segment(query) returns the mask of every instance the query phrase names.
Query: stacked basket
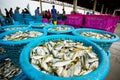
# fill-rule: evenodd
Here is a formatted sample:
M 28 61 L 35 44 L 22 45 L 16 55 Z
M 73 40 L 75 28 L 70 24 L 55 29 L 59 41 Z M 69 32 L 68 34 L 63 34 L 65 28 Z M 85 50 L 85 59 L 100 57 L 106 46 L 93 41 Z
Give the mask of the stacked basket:
M 74 29 L 74 27 L 73 26 L 63 25 L 50 25 L 52 26 L 44 27 L 45 32 L 46 30 L 48 34 L 48 35 L 55 34 L 71 34 Z
M 0 34 L 0 44 L 3 49 L 4 47 L 4 49 L 6 52 L 8 56 L 13 62 L 14 63 L 17 65 L 19 65 L 19 57 L 20 53 L 25 45 L 30 42 L 36 39 L 45 35 L 46 35 L 46 32 L 42 30 L 38 29 L 27 29 L 27 31 L 36 31 L 42 33 L 42 35 L 35 37 L 30 38 L 22 40 L 23 39 L 17 40 L 18 39 L 14 40 L 3 40 L 4 38 L 13 35 L 11 34 L 15 34 L 19 31 L 10 31 Z M 19 34 L 19 33 L 24 32 L 25 34 L 26 30 L 21 30 L 17 35 L 13 36 L 16 37 L 20 36 L 19 39 L 20 37 L 21 39 L 21 34 Z M 13 38 L 13 39 L 15 38 L 11 37 L 9 38 Z
M 108 55 L 110 58 L 111 55 L 109 51 L 109 49 L 113 42 L 115 42 L 119 40 L 119 37 L 115 34 L 105 31 L 101 30 L 93 29 L 85 28 L 81 28 L 83 29 L 75 29 L 77 30 L 73 31 L 73 34 L 87 39 L 96 43 L 101 47 L 102 47 L 103 51 L 104 49 L 105 51 Z M 81 35 L 81 33 L 83 33 L 84 32 L 90 32 L 102 34 L 107 34 L 115 38 L 112 39 L 98 39 L 94 38 Z
M 1 28 L 5 31 L 16 30 L 17 31 L 22 30 L 26 30 L 32 27 L 29 26 L 24 24 L 21 25 L 14 25 L 4 26 Z
M 6 57 L 7 58 L 3 57 L 5 58 L 0 58 L 0 66 L 1 64 L 0 69 L 0 80 L 28 80 L 27 76 L 24 74 L 20 68 L 21 67 L 19 67 L 15 65 L 11 62 L 11 59 L 10 59 Z
M 50 35 L 52 36 L 47 36 L 40 38 L 32 43 L 28 44 L 23 50 L 20 56 L 20 63 L 23 70 L 26 75 L 29 76 L 30 79 L 33 80 L 40 80 L 38 79 L 45 80 L 103 80 L 106 76 L 108 73 L 110 65 L 109 58 L 108 60 L 107 56 L 103 50 L 97 45 L 96 44 L 81 37 L 76 36 L 64 35 Z M 95 51 L 98 56 L 100 61 L 99 60 L 99 64 L 98 68 L 97 68 L 93 71 L 92 72 L 87 74 L 83 76 L 76 76 L 64 78 L 64 77 L 55 76 L 48 74 L 42 72 L 38 70 L 34 67 L 33 66 L 30 62 L 30 60 L 31 54 L 30 56 L 31 49 L 32 49 L 41 44 L 45 44 L 43 43 L 51 41 L 55 41 L 58 40 L 72 40 L 76 42 L 81 42 L 86 46 L 92 46 L 94 53 Z
M 53 24 L 45 23 L 36 23 L 32 22 L 34 23 L 30 23 L 32 28 L 44 29 L 42 28 L 49 26 L 53 26 Z

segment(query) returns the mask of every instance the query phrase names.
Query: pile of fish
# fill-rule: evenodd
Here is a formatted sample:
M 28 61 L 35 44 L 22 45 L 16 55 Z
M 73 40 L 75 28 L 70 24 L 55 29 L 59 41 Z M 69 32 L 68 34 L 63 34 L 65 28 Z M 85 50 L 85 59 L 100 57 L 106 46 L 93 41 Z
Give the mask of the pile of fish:
M 49 25 L 51 24 L 45 23 L 41 24 L 40 23 L 39 27 L 44 27 Z
M 114 36 L 112 36 L 108 34 L 103 34 L 92 32 L 80 32 L 80 35 L 93 38 L 100 39 L 114 39 Z
M 7 35 L 2 39 L 5 40 L 10 40 L 14 41 L 21 40 L 25 40 L 25 39 L 37 37 L 42 35 L 44 33 L 37 31 L 26 31 L 22 32 L 24 31 L 20 31 L 9 35 Z
M 64 31 L 72 29 L 70 27 L 62 26 L 55 26 L 57 27 L 50 28 L 47 30 L 56 31 Z
M 2 62 L 0 62 L 0 80 L 10 80 L 16 76 L 21 72 L 21 69 L 13 64 L 9 58 L 6 59 Z
M 30 26 L 39 28 L 42 27 L 40 28 L 51 25 L 47 23 L 35 23 Z
M 20 27 L 15 26 L 17 27 L 5 28 L 3 29 L 6 30 L 19 30 L 27 27 L 23 26 L 18 26 Z
M 89 47 L 82 45 L 84 44 L 79 42 L 75 42 L 72 40 L 59 40 L 55 41 L 50 41 L 36 47 L 31 51 L 30 56 L 30 61 L 33 66 L 38 70 L 44 73 L 53 75 L 55 76 L 64 77 L 81 76 L 89 73 L 96 69 L 99 65 L 99 58 L 98 58 L 96 53 L 94 53 L 91 46 L 87 46 Z

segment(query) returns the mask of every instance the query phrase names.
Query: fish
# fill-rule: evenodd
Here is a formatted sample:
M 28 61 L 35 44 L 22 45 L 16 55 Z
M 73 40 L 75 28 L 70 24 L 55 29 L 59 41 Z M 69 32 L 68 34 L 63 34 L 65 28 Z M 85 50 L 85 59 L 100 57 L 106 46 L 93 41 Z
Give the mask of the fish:
M 68 60 L 64 61 L 60 61 L 53 64 L 52 66 L 63 66 L 71 63 L 73 61 L 71 60 Z
M 20 69 L 21 68 L 13 64 L 10 58 L 6 58 L 6 60 L 5 58 L 3 62 L 0 62 L 0 65 L 3 65 L 1 66 L 0 67 L 0 79 L 5 80 L 10 80 L 17 75 L 23 71 Z
M 99 39 L 109 39 L 107 40 L 111 39 L 114 39 L 114 36 L 111 35 L 106 33 L 105 34 L 103 33 L 91 32 L 80 32 L 79 34 L 83 36 L 94 38 Z
M 92 47 L 93 46 L 84 46 L 84 44 L 80 42 L 75 42 L 72 40 L 59 40 L 55 41 L 52 41 L 46 42 L 43 44 L 37 46 L 31 50 L 30 57 L 31 61 L 30 59 L 31 64 L 38 66 L 34 68 L 36 68 L 45 73 L 50 74 L 55 76 L 64 77 L 80 76 L 85 75 L 91 72 L 96 69 L 99 65 L 99 59 L 97 55 L 94 51 Z
M 23 40 L 36 37 L 43 35 L 43 33 L 38 31 L 20 31 L 13 33 L 9 35 L 7 35 L 4 37 L 3 38 L 4 41 L 10 40 L 13 41 Z

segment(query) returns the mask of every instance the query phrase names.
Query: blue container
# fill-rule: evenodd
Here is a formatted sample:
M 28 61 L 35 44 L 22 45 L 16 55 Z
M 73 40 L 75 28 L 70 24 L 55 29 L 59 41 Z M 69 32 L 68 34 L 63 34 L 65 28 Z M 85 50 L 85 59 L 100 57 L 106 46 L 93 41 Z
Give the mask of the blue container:
M 63 25 L 52 25 L 54 26 L 49 26 L 44 28 L 44 30 L 46 30 L 48 34 L 71 34 L 71 33 L 74 29 L 74 27 L 73 26 Z M 69 28 L 71 29 L 69 30 L 57 31 L 48 30 L 51 28 L 61 27 L 62 26 Z
M 117 35 L 106 31 L 94 29 L 84 28 L 79 28 L 81 29 L 77 29 L 73 31 L 73 34 L 87 39 L 88 40 L 90 40 L 96 43 L 101 47 L 103 48 L 103 50 L 107 51 L 105 52 L 109 54 L 109 52 L 108 51 L 111 46 L 113 42 L 115 42 L 119 40 L 119 37 Z M 106 39 L 98 39 L 84 36 L 83 36 L 78 33 L 82 33 L 83 32 L 93 32 L 103 34 L 108 34 L 114 37 L 114 39 L 108 39 L 110 40 Z
M 42 16 L 35 16 L 35 20 L 36 19 L 42 20 Z
M 53 24 L 45 23 L 41 23 L 43 22 L 39 23 L 31 23 L 31 27 L 33 28 L 37 28 L 42 29 L 45 27 L 49 26 L 53 26 Z
M 31 43 L 26 46 L 23 50 L 20 56 L 20 64 L 23 71 L 28 77 L 29 75 L 29 79 L 34 80 L 104 80 L 104 79 L 107 75 L 109 71 L 110 65 L 109 59 L 108 59 L 106 54 L 105 54 L 104 50 L 94 43 L 85 39 L 81 37 L 68 35 L 52 35 L 50 36 L 46 36 L 38 39 L 33 42 L 35 43 Z M 66 78 L 59 77 L 48 74 L 43 73 L 40 71 L 39 71 L 32 66 L 30 62 L 30 53 L 32 49 L 41 44 L 45 44 L 43 43 L 50 41 L 61 40 L 59 39 L 64 40 L 72 40 L 76 42 L 80 42 L 84 43 L 85 46 L 92 46 L 92 48 L 97 55 L 98 55 L 100 63 L 99 61 L 99 65 L 97 69 L 96 69 L 92 72 L 83 76 L 79 76 L 75 77 L 74 75 L 74 77 Z
M 46 35 L 47 33 L 45 31 L 38 29 L 28 29 L 27 31 L 38 31 L 43 33 L 44 34 L 35 38 L 30 38 L 25 40 L 13 41 L 8 41 L 10 40 L 6 41 L 2 40 L 4 36 L 9 35 L 13 33 L 19 32 L 17 31 L 8 31 L 1 34 L 0 35 L 0 44 L 5 50 L 7 54 L 8 52 L 8 57 L 17 65 L 19 65 L 19 56 L 24 46 L 30 42 L 38 38 Z M 20 30 L 22 31 L 26 31 L 27 30 Z
M 20 21 L 18 20 L 23 19 L 23 15 L 21 14 L 13 14 L 13 19 L 16 21 Z
M 42 22 L 42 16 L 35 16 L 35 22 L 40 23 L 38 22 Z
M 23 15 L 21 14 L 13 14 L 13 19 L 16 21 L 20 21 L 18 22 L 24 24 L 24 22 Z
M 32 18 L 31 14 L 24 14 L 23 17 L 26 18 Z
M 24 18 L 24 22 L 25 24 L 29 24 L 30 21 L 35 21 L 31 18 Z
M 4 32 L 5 32 L 5 30 L 1 28 L 0 29 L 0 34 Z
M 108 57 L 111 58 L 111 54 L 109 50 L 107 52 Z
M 26 30 L 30 28 L 32 28 L 28 25 L 23 24 L 19 25 L 20 24 L 16 25 L 12 25 L 0 27 L 5 31 L 8 31 L 15 30 L 15 31 Z M 12 30 L 10 30 L 10 29 L 11 29 Z

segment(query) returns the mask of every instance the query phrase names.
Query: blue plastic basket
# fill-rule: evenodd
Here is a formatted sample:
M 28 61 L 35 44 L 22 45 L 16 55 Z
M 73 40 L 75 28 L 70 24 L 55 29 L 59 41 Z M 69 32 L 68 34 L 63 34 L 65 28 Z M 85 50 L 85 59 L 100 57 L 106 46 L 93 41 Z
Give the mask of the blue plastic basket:
M 7 53 L 3 53 L 5 54 L 0 54 L 0 62 L 2 62 L 5 58 L 9 58 L 8 57 Z
M 1 28 L 0 29 L 0 34 L 4 32 L 5 32 L 5 30 Z
M 24 21 L 23 14 L 13 14 L 13 18 L 14 20 L 19 22 L 20 23 L 24 24 Z
M 27 76 L 29 76 L 29 79 L 34 80 L 41 80 L 39 79 L 44 80 L 104 80 L 104 79 L 107 75 L 109 71 L 110 65 L 109 59 L 108 59 L 106 54 L 105 54 L 104 50 L 94 43 L 83 38 L 77 36 L 65 35 L 50 35 L 52 36 L 47 36 L 40 38 L 32 43 L 28 44 L 23 50 L 20 56 L 20 64 L 22 69 Z M 30 55 L 31 49 L 32 49 L 41 44 L 44 44 L 45 42 L 59 40 L 61 39 L 62 40 L 72 40 L 77 42 L 81 42 L 85 44 L 84 45 L 88 46 L 92 46 L 93 49 L 96 54 L 97 52 L 98 58 L 99 56 L 100 62 L 98 68 L 92 72 L 83 76 L 72 77 L 68 78 L 64 78 L 55 76 L 48 74 L 43 73 L 40 71 L 39 71 L 32 66 L 29 60 L 30 60 Z
M 107 52 L 108 57 L 111 58 L 111 54 L 109 50 Z
M 14 63 L 17 65 L 19 65 L 19 57 L 20 53 L 25 45 L 32 41 L 33 41 L 38 38 L 46 35 L 47 33 L 45 31 L 38 29 L 28 29 L 28 31 L 36 31 L 43 32 L 43 35 L 39 36 L 35 38 L 26 39 L 26 40 L 12 41 L 3 41 L 2 38 L 7 35 L 9 35 L 13 33 L 16 33 L 18 31 L 8 31 L 1 34 L 0 35 L 0 44 L 5 50 L 9 57 L 13 62 Z M 27 30 L 23 30 L 21 31 L 25 31 Z
M 45 29 L 48 33 L 49 34 L 70 34 L 74 29 L 74 27 L 73 26 L 63 25 L 52 25 L 54 26 L 49 26 L 44 28 L 44 31 Z M 54 28 L 59 26 L 62 26 L 70 28 L 70 30 L 57 31 L 54 31 L 48 29 L 50 28 Z
M 24 18 L 24 22 L 25 24 L 29 24 L 30 21 L 35 21 L 31 18 Z
M 32 28 L 36 28 L 43 29 L 45 27 L 49 26 L 53 26 L 53 24 L 45 23 L 41 23 L 43 22 L 39 23 L 32 23 L 31 26 Z M 43 27 L 43 25 L 44 25 L 44 26 Z
M 19 20 L 23 19 L 23 15 L 21 14 L 13 14 L 13 17 L 15 21 L 21 21 Z
M 42 22 L 42 16 L 35 16 L 35 20 L 33 21 L 38 22 Z
M 1 27 L 2 29 L 6 31 L 11 31 L 7 29 L 14 28 L 20 28 L 18 29 L 14 29 L 17 31 L 22 30 L 26 30 L 30 28 L 32 28 L 28 25 L 23 24 L 19 25 L 20 24 L 16 25 L 12 25 L 6 26 Z
M 26 18 L 32 18 L 31 14 L 23 14 L 23 17 Z
M 115 42 L 119 40 L 119 37 L 117 35 L 106 31 L 94 29 L 84 28 L 79 28 L 81 29 L 77 29 L 73 31 L 73 34 L 78 36 L 83 37 L 96 43 L 101 47 L 107 52 L 114 41 Z M 104 39 L 97 39 L 93 38 L 80 35 L 81 34 L 78 34 L 82 32 L 93 32 L 103 34 L 108 34 L 115 37 L 113 38 L 115 39 L 108 39 L 110 40 Z

